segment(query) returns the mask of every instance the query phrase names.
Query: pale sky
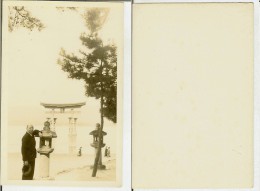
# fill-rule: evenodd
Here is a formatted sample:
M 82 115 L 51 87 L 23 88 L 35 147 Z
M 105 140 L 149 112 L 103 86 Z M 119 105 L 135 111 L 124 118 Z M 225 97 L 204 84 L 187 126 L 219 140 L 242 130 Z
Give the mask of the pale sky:
M 88 98 L 84 95 L 85 90 L 83 81 L 68 79 L 66 74 L 57 63 L 59 56 L 60 49 L 63 48 L 69 53 L 73 52 L 76 53 L 82 48 L 81 42 L 79 38 L 81 33 L 87 30 L 83 22 L 82 16 L 77 12 L 68 10 L 64 12 L 58 10 L 53 6 L 30 7 L 26 7 L 33 15 L 42 21 L 46 28 L 41 31 L 34 30 L 32 32 L 24 28 L 19 28 L 10 33 L 4 33 L 6 43 L 3 48 L 5 56 L 3 62 L 3 70 L 8 70 L 7 82 L 8 90 L 8 114 L 9 124 L 21 124 L 30 122 L 35 123 L 41 123 L 45 117 L 43 108 L 39 102 L 57 103 L 86 102 L 86 105 L 81 110 L 81 119 L 78 123 L 93 124 L 99 121 L 99 101 L 92 98 Z M 123 38 L 123 6 L 113 6 L 111 9 L 107 20 L 100 32 L 100 34 L 105 42 L 113 40 L 118 47 L 119 55 L 122 50 Z

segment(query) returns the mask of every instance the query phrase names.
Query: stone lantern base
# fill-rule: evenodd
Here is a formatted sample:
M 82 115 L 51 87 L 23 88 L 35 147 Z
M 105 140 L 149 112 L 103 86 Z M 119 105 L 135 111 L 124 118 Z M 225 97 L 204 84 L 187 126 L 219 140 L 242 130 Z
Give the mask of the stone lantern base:
M 44 146 L 41 148 L 37 149 L 37 151 L 40 155 L 39 159 L 40 161 L 40 172 L 39 179 L 42 180 L 54 180 L 54 178 L 49 176 L 50 157 L 50 153 L 52 153 L 54 149 L 52 148 L 46 147 L 48 146 Z
M 96 167 L 100 170 L 105 170 L 106 168 L 106 166 L 102 164 L 102 149 L 105 145 L 104 142 L 101 146 L 101 150 L 100 157 L 98 163 L 98 167 Z M 98 151 L 98 142 L 94 142 L 94 143 L 89 144 L 93 147 L 94 147 L 95 151 L 95 157 Z M 90 169 L 93 169 L 94 167 L 94 165 L 92 165 L 91 164 Z
M 101 170 L 105 170 L 106 168 L 106 166 L 102 164 L 100 165 L 99 163 L 97 169 Z M 90 169 L 93 169 L 94 167 L 94 165 L 92 165 L 91 164 Z

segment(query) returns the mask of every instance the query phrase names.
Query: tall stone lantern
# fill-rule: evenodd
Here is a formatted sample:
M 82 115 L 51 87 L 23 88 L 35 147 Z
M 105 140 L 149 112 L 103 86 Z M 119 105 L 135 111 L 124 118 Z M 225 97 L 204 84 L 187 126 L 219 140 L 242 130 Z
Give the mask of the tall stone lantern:
M 40 138 L 39 147 L 37 150 L 37 151 L 40 155 L 40 178 L 43 179 L 52 179 L 49 174 L 50 166 L 50 152 L 51 154 L 54 150 L 54 148 L 52 146 L 52 139 L 57 137 L 56 132 L 50 130 L 50 123 L 51 122 L 47 121 L 44 123 L 44 127 L 42 131 L 42 135 Z
M 100 140 L 101 141 L 101 151 L 100 157 L 98 163 L 98 169 L 106 169 L 106 166 L 102 164 L 102 148 L 106 145 L 103 142 L 103 136 L 107 135 L 107 133 L 103 131 L 102 130 L 101 136 L 101 140 L 100 139 L 99 141 L 99 137 L 100 125 L 98 122 L 96 125 L 96 129 L 90 132 L 89 134 L 93 136 L 93 142 L 90 144 L 93 148 L 94 146 L 95 152 L 95 157 L 98 151 L 98 147 L 99 143 Z M 93 168 L 93 166 L 90 167 Z

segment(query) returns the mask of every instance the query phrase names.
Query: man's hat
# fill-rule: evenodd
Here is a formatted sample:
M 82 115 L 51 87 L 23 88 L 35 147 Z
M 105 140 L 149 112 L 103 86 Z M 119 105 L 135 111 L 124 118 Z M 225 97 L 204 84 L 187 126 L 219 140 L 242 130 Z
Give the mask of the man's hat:
M 29 163 L 28 165 L 24 165 L 22 169 L 23 176 L 27 176 L 31 173 L 32 169 L 31 165 Z

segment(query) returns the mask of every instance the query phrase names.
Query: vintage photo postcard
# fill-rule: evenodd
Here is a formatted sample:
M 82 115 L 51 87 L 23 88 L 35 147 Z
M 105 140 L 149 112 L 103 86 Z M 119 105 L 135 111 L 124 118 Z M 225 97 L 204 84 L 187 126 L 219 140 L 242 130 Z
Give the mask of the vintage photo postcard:
M 3 16 L 2 77 L 1 140 L 1 179 L 2 185 L 30 185 L 102 187 L 120 187 L 122 183 L 123 119 L 123 82 L 124 50 L 124 3 L 48 2 L 29 2 L 9 1 L 3 3 Z
M 259 121 L 259 105 L 254 104 L 254 97 L 258 94 L 258 98 L 255 103 L 259 103 L 259 82 L 254 74 L 259 75 L 259 65 L 254 56 L 259 54 L 254 50 L 257 46 L 254 35 L 256 30 L 253 23 L 259 21 L 255 16 L 255 7 L 254 2 L 214 3 L 205 2 L 187 3 L 163 3 L 133 4 L 133 24 L 132 97 L 133 112 L 132 157 L 132 180 L 134 189 L 222 189 L 250 189 L 259 190 L 259 184 L 255 184 L 259 179 Z

